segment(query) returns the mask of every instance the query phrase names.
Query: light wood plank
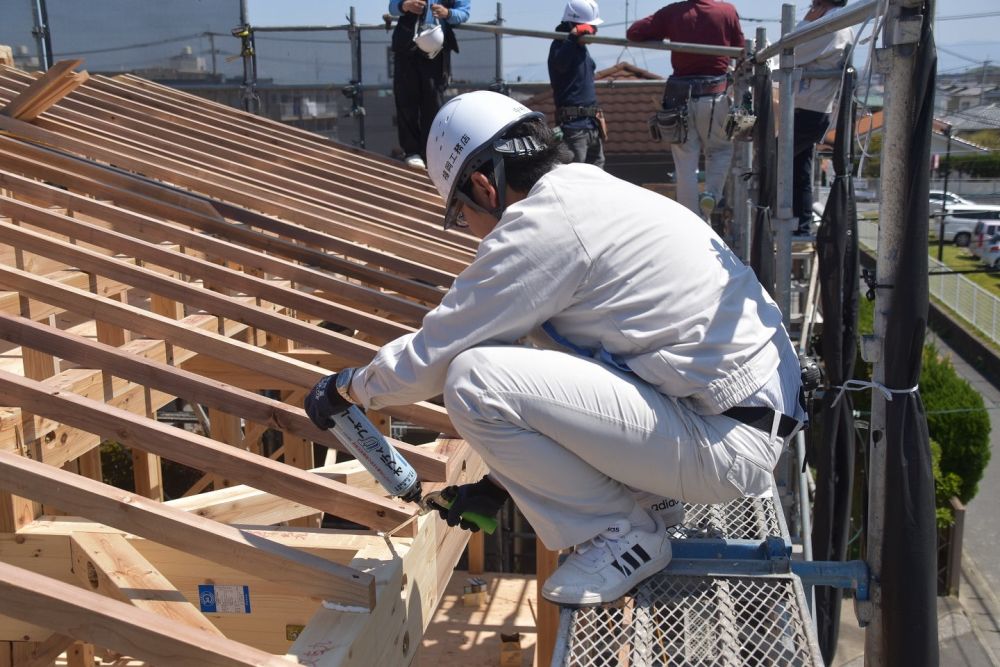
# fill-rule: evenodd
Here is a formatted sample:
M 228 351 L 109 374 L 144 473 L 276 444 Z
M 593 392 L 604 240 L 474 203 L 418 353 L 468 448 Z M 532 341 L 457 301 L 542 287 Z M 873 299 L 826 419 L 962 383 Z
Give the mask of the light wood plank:
M 374 584 L 371 576 L 273 542 L 255 537 L 233 527 L 217 523 L 67 472 L 5 452 L 0 452 L 0 487 L 36 500 L 81 512 L 89 517 L 120 529 L 222 562 L 252 574 L 267 576 L 274 581 L 281 581 L 304 596 L 370 609 L 374 602 Z M 10 616 L 23 617 L 5 610 Z
M 18 405 L 26 409 L 94 433 L 104 433 L 127 446 L 135 445 L 188 466 L 220 475 L 377 529 L 390 530 L 413 516 L 416 511 L 415 506 L 391 500 L 335 482 L 239 449 L 220 444 L 209 438 L 177 429 L 165 424 L 134 416 L 129 412 L 71 394 L 66 394 L 52 389 L 41 383 L 0 371 L 0 401 L 7 405 Z
M 0 337 L 23 346 L 32 346 L 73 361 L 85 367 L 97 368 L 145 386 L 155 387 L 165 392 L 245 418 L 302 438 L 344 451 L 343 445 L 330 433 L 316 428 L 301 409 L 245 390 L 208 381 L 196 374 L 145 358 L 139 349 L 115 349 L 64 331 L 0 313 Z M 431 481 L 446 481 L 448 458 L 422 448 L 391 439 L 392 443 L 416 469 L 421 479 Z
M 95 319 L 101 319 L 124 326 L 153 338 L 165 340 L 219 359 L 227 360 L 306 389 L 310 388 L 327 374 L 323 370 L 257 347 L 200 330 L 187 327 L 176 321 L 129 305 L 113 303 L 84 291 L 68 288 L 55 282 L 13 268 L 0 265 L 0 284 L 21 293 Z M 440 407 L 425 403 L 384 409 L 386 413 L 444 432 L 454 432 L 445 411 Z
M 121 534 L 74 532 L 70 538 L 72 546 L 73 570 L 84 587 L 107 596 L 220 637 L 224 635 L 197 609 L 147 560 Z
M 59 61 L 31 83 L 14 99 L 0 111 L 2 115 L 29 121 L 34 119 L 47 108 L 87 80 L 86 76 L 82 77 L 73 76 L 72 70 L 83 62 L 81 59 Z
M 321 248 L 327 235 L 220 202 L 213 202 L 138 176 L 117 171 L 96 163 L 81 162 L 70 157 L 0 135 L 0 159 L 13 170 L 95 197 L 107 199 L 126 207 L 192 227 L 276 256 L 299 261 L 317 268 L 300 267 L 293 272 L 269 270 L 273 273 L 331 293 L 353 304 L 374 303 L 395 313 L 400 300 L 367 287 L 330 277 L 325 271 L 336 272 L 371 285 L 387 289 L 431 303 L 438 303 L 444 292 L 440 289 L 308 247 L 306 243 Z M 223 215 L 237 221 L 240 225 L 230 224 Z
M 286 660 L 226 639 L 170 621 L 150 612 L 33 573 L 4 563 L 0 564 L 0 612 L 48 627 L 57 632 L 76 635 L 80 638 L 156 664 L 178 667 L 242 667 L 247 665 L 278 667 L 290 664 Z

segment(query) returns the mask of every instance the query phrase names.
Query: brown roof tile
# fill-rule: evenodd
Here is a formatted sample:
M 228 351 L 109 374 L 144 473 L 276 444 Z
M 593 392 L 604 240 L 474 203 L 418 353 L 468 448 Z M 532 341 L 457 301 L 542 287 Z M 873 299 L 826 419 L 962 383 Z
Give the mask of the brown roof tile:
M 639 88 L 631 87 L 616 88 L 598 87 L 597 92 L 598 102 L 604 111 L 608 127 L 609 137 L 605 144 L 605 154 L 663 153 L 669 151 L 665 144 L 653 142 L 648 135 L 647 118 L 659 109 L 662 89 L 651 86 Z M 664 80 L 663 77 L 628 63 L 622 62 L 595 73 L 595 80 Z M 555 123 L 555 109 L 552 92 L 549 90 L 536 95 L 525 102 L 528 107 L 545 113 L 551 122 Z

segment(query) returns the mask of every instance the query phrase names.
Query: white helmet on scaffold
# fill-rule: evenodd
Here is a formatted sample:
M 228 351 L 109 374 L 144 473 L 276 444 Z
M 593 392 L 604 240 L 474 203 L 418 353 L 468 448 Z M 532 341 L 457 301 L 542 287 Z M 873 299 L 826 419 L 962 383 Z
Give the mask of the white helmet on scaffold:
M 432 124 L 426 148 L 428 174 L 446 204 L 445 230 L 453 226 L 459 209 L 456 205 L 459 200 L 476 208 L 482 208 L 458 189 L 477 169 L 492 161 L 494 178 L 500 205 L 489 213 L 499 218 L 505 207 L 505 180 L 503 155 L 528 156 L 546 148 L 531 137 L 503 138 L 504 133 L 521 121 L 533 118 L 544 118 L 544 114 L 532 110 L 508 96 L 488 91 L 475 91 L 456 96 L 444 104 L 438 112 Z
M 568 0 L 563 13 L 562 21 L 580 24 L 599 25 L 604 22 L 599 16 L 598 3 L 594 0 Z

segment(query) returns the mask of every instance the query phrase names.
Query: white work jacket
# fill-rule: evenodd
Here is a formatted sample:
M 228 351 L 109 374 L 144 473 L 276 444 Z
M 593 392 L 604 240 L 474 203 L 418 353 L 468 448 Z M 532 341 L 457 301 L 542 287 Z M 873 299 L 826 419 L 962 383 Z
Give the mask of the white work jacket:
M 801 78 L 795 92 L 795 108 L 830 114 L 841 87 L 841 77 L 811 78 L 810 72 L 815 71 L 834 70 L 842 66 L 854 39 L 853 28 L 845 27 L 831 33 L 825 34 L 795 47 L 794 54 L 795 66 L 802 69 Z M 810 23 L 803 20 L 795 28 L 799 28 Z M 835 13 L 831 11 L 823 17 L 831 16 Z
M 425 316 L 421 329 L 384 345 L 370 364 L 356 373 L 352 389 L 362 404 L 375 409 L 423 400 L 442 393 L 449 364 L 460 352 L 481 344 L 514 344 L 529 335 L 537 341 L 545 322 L 568 342 L 594 356 L 611 356 L 666 395 L 684 399 L 699 414 L 717 414 L 748 399 L 775 375 L 780 358 L 788 359 L 791 348 L 779 311 L 749 267 L 745 266 L 704 222 L 678 203 L 612 176 L 589 164 L 561 165 L 540 179 L 525 199 L 510 206 L 492 232 L 483 239 L 473 262 L 459 275 L 439 306 Z M 798 364 L 787 372 L 797 394 Z

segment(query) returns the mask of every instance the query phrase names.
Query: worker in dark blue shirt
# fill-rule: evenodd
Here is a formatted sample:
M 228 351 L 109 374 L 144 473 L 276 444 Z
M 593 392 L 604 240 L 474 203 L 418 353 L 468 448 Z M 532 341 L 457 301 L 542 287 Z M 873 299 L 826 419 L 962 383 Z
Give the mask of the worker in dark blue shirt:
M 563 133 L 563 140 L 573 154 L 575 162 L 586 162 L 603 168 L 605 161 L 603 146 L 605 135 L 604 116 L 597 102 L 594 82 L 595 62 L 591 57 L 585 44 L 580 44 L 580 36 L 596 34 L 596 25 L 603 23 L 599 16 L 596 0 L 568 0 L 564 12 L 562 21 L 555 31 L 570 33 L 567 40 L 554 40 L 550 47 L 548 69 L 556 107 L 556 121 Z

